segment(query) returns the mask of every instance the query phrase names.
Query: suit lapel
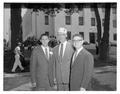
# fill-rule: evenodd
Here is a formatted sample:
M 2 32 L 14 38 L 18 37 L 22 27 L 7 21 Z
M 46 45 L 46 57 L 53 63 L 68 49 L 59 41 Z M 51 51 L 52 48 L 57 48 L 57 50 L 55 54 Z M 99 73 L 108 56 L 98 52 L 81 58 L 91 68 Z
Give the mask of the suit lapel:
M 80 54 L 81 56 L 84 50 L 84 47 L 78 54 L 74 61 L 73 63 L 72 61 L 72 66 L 76 63 L 77 63 L 78 58 L 79 60 Z M 74 55 L 73 54 L 73 56 L 74 56 Z M 73 57 L 72 56 L 72 58 L 73 58 Z
M 68 55 L 69 47 L 68 43 L 67 41 L 66 47 L 64 53 L 63 59 L 67 57 L 65 56 L 68 56 L 67 53 Z
M 58 45 L 56 49 L 58 61 L 60 61 L 59 50 L 60 45 Z
M 45 54 L 41 46 L 39 47 L 42 53 L 42 54 L 47 61 L 49 60 L 47 59 Z

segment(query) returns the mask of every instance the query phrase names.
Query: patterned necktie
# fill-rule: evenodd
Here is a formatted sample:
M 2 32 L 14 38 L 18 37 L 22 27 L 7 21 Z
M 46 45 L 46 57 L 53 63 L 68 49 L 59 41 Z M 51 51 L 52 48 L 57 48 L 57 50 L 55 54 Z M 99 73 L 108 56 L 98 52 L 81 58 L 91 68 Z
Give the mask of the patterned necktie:
M 61 44 L 60 55 L 61 60 L 62 60 L 63 50 L 63 44 Z
M 49 59 L 48 55 L 48 51 L 46 47 L 45 50 L 45 54 L 47 59 Z

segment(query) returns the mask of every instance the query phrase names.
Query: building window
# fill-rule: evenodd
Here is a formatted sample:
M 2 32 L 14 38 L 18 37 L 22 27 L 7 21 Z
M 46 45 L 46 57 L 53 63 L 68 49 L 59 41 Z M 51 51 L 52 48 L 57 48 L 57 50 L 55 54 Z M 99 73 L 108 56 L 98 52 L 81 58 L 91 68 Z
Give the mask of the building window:
M 49 25 L 49 16 L 46 15 L 45 18 L 45 25 Z
M 116 8 L 112 8 L 112 13 L 115 14 L 116 14 Z
M 84 20 L 83 17 L 79 17 L 79 25 L 83 25 L 84 24 Z
M 116 41 L 117 39 L 117 34 L 113 34 L 113 40 Z
M 79 35 L 80 33 L 83 37 L 84 40 L 84 32 L 79 32 Z
M 91 26 L 95 26 L 95 18 L 91 18 Z
M 66 25 L 71 25 L 71 16 L 66 16 Z
M 90 32 L 89 35 L 89 37 L 90 43 L 95 43 L 95 33 Z
M 70 40 L 71 40 L 71 31 L 68 31 L 67 34 L 67 39 Z
M 116 28 L 116 20 L 113 20 L 113 27 Z
M 46 33 L 49 37 L 49 32 L 47 31 L 45 31 L 45 35 Z

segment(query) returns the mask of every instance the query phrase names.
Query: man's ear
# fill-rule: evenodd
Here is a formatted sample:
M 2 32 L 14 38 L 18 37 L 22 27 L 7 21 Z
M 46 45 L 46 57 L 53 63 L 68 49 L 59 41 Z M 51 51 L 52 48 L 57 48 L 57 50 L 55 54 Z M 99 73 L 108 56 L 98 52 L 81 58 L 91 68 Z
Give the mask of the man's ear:
M 41 38 L 39 41 L 42 42 Z
M 82 44 L 85 42 L 83 39 Z

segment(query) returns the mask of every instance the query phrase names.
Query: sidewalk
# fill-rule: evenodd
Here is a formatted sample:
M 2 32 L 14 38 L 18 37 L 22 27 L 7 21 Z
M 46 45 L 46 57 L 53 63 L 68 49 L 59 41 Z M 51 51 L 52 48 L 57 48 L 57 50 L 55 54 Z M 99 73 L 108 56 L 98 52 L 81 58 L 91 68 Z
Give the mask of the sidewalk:
M 92 86 L 92 90 L 95 91 L 112 91 L 116 90 L 116 66 L 105 66 L 107 67 L 103 67 L 95 68 L 93 77 Z M 5 73 L 4 78 L 8 78 L 11 77 L 11 79 L 15 77 L 21 78 L 25 78 L 22 80 L 26 80 L 22 82 L 25 82 L 23 83 L 22 83 L 14 88 L 10 89 L 10 91 L 30 91 L 31 89 L 31 85 L 29 76 L 31 75 L 28 73 L 20 73 L 18 74 L 6 74 Z M 20 78 L 19 80 L 21 80 Z

